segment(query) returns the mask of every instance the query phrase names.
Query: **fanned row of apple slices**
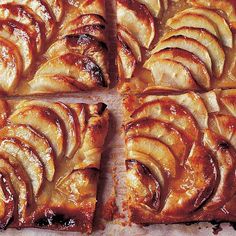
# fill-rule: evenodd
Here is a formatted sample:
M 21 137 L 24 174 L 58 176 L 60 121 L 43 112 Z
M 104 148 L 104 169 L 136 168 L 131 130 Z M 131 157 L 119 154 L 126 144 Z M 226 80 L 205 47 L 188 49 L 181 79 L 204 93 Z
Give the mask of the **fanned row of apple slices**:
M 29 208 L 35 201 L 36 203 L 50 181 L 50 192 L 48 186 L 45 195 L 53 202 L 57 201 L 58 207 L 61 203 L 63 197 L 50 196 L 50 193 L 57 188 L 65 194 L 71 195 L 72 194 L 62 189 L 68 189 L 67 183 L 72 184 L 76 179 L 76 172 L 70 175 L 70 171 L 78 170 L 78 176 L 82 175 L 79 169 L 87 169 L 94 168 L 99 169 L 101 153 L 102 148 L 108 127 L 108 113 L 104 104 L 91 105 L 81 104 L 65 104 L 61 102 L 49 102 L 36 100 L 28 101 L 23 101 L 12 107 L 5 101 L 1 100 L 1 113 L 0 146 L 0 184 L 1 206 L 0 227 L 5 228 L 14 215 L 14 225 L 20 227 L 24 224 L 29 216 Z M 64 170 L 59 172 L 60 167 L 60 163 L 63 163 Z M 6 200 L 13 195 L 12 200 Z M 71 168 L 64 168 L 70 164 Z M 72 197 L 77 198 L 76 194 Z M 79 180 L 77 185 L 81 184 Z M 60 178 L 60 182 L 56 183 Z M 10 114 L 10 109 L 13 110 Z
M 117 15 L 118 31 L 117 44 L 118 50 L 117 61 L 119 77 L 123 79 L 130 78 L 132 77 L 136 64 L 142 60 L 141 50 L 140 47 L 149 48 L 156 34 L 155 29 L 155 17 L 159 18 L 163 11 L 167 10 L 168 6 L 168 0 L 155 0 L 151 1 L 139 0 L 117 0 Z
M 197 94 L 193 92 L 177 95 L 159 95 L 136 97 L 132 95 L 124 99 L 126 122 L 124 128 L 126 140 L 127 174 L 128 195 L 132 221 L 139 223 L 154 222 L 172 222 L 186 221 L 187 216 L 188 221 L 201 220 L 209 220 L 209 214 L 216 215 L 221 209 L 231 204 L 233 197 L 236 193 L 235 175 L 236 171 L 236 138 L 235 134 L 236 128 L 236 90 L 217 90 L 202 94 Z M 231 214 L 236 215 L 228 206 L 227 211 Z
M 104 19 L 102 16 L 94 14 L 86 14 L 78 16 L 78 11 L 73 12 L 66 18 L 60 31 L 60 38 L 50 46 L 45 55 L 47 61 L 39 67 L 33 78 L 29 83 L 32 93 L 43 93 L 66 92 L 84 91 L 109 86 L 108 64 L 107 66 L 108 59 L 107 56 L 108 52 L 106 44 L 105 32 L 106 24 Z
M 61 19 L 63 12 L 63 4 L 61 0 L 53 1 L 31 0 L 33 1 L 25 0 L 21 1 L 9 0 L 2 0 L 0 4 L 0 43 L 1 67 L 0 86 L 1 90 L 7 93 L 12 93 L 16 87 L 20 78 L 26 75 L 32 66 L 33 60 L 37 54 L 41 52 L 44 48 L 45 43 L 52 37 L 56 23 Z
M 214 10 L 202 7 L 192 7 L 178 13 L 167 21 L 167 26 L 172 29 L 164 35 L 152 51 L 152 55 L 145 63 L 143 67 L 151 71 L 153 78 L 153 84 L 157 86 L 173 88 L 181 90 L 188 90 L 209 89 L 212 85 L 211 80 L 220 78 L 223 75 L 226 58 L 224 47 L 233 48 L 233 34 L 227 21 L 224 17 Z

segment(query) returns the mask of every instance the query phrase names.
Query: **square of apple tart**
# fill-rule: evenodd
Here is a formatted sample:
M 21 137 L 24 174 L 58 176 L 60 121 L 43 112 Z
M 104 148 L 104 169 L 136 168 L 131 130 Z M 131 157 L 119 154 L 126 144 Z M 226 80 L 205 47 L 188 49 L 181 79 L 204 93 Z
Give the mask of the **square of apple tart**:
M 157 1 L 129 0 L 117 0 L 117 19 L 118 25 L 117 46 L 118 50 L 117 57 L 118 73 L 120 81 L 118 90 L 122 93 L 134 93 L 160 91 L 166 90 L 177 91 L 207 91 L 214 88 L 236 88 L 236 3 L 232 0 L 162 0 Z
M 0 202 L 1 206 L 0 219 L 0 228 L 5 229 L 9 227 L 19 228 L 34 227 L 57 230 L 91 232 L 96 203 L 96 197 L 101 155 L 108 129 L 109 115 L 105 104 L 88 105 L 84 104 L 67 104 L 60 102 L 51 102 L 40 100 L 0 100 L 0 109 L 1 113 L 0 122 Z
M 193 92 L 169 95 L 145 95 L 138 97 L 130 95 L 124 99 L 125 117 L 124 129 L 126 150 L 127 186 L 127 203 L 131 222 L 140 224 L 163 223 L 174 223 L 204 221 L 236 221 L 235 205 L 236 201 L 236 90 L 214 90 L 200 94 Z
M 106 36 L 105 0 L 44 0 L 0 0 L 0 7 L 0 92 L 4 94 L 21 94 L 44 93 L 75 92 L 93 90 L 108 87 L 109 83 L 107 56 L 108 50 Z

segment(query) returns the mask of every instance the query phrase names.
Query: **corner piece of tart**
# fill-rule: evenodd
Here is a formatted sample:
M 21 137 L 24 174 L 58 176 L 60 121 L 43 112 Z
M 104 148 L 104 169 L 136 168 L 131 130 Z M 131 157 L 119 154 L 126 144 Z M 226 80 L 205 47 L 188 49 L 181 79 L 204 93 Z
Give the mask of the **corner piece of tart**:
M 236 183 L 236 101 L 236 90 L 231 89 L 227 90 L 214 90 L 204 93 L 189 92 L 176 95 L 144 95 L 140 96 L 130 95 L 125 98 L 123 103 L 125 120 L 123 128 L 125 139 L 127 178 L 127 202 L 131 221 L 138 224 L 195 222 L 200 221 L 236 221 L 235 209 Z
M 0 92 L 9 95 L 36 94 L 74 92 L 97 90 L 108 87 L 110 82 L 108 70 L 108 44 L 106 35 L 107 22 L 106 24 L 105 0 L 99 0 L 90 1 L 86 0 L 80 1 L 65 0 L 67 1 L 58 0 L 54 1 L 50 0 L 25 0 L 21 1 L 11 0 L 2 0 L 0 4 L 0 67 L 1 71 L 0 82 Z
M 93 105 L 74 103 L 76 104 L 68 104 L 60 102 L 51 102 L 40 100 L 25 100 L 21 101 L 5 100 L 0 100 L 1 117 L 0 138 L 0 184 L 1 206 L 0 226 L 3 230 L 7 227 L 22 228 L 33 227 L 57 230 L 72 231 L 91 232 L 96 204 L 96 199 L 101 155 L 103 151 L 103 147 L 108 130 L 109 114 L 105 104 L 100 103 Z

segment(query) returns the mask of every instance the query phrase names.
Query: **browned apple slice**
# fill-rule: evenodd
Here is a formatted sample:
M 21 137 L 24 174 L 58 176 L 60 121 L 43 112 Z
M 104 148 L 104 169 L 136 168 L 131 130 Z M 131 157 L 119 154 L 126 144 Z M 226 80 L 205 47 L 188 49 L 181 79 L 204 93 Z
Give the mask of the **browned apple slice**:
M 12 3 L 8 3 L 10 4 L 6 4 L 0 5 L 0 15 L 1 19 L 6 19 L 4 20 L 10 19 L 14 20 L 23 24 L 28 28 L 30 33 L 30 37 L 34 39 L 36 41 L 37 51 L 40 52 L 42 48 L 42 45 L 45 39 L 45 30 L 44 25 L 42 21 L 31 9 L 26 6 L 16 4 Z
M 118 32 L 117 43 L 117 50 L 118 54 L 117 56 L 118 58 L 117 62 L 118 66 L 119 76 L 121 78 L 131 78 L 134 72 L 136 65 L 136 60 L 134 55 L 132 51 L 129 47 L 125 42 L 120 34 Z
M 23 60 L 23 65 L 24 71 L 27 71 L 31 65 L 32 64 L 33 56 L 34 53 L 36 48 L 36 44 L 34 40 L 30 37 L 30 35 L 29 31 L 26 26 L 20 23 L 13 20 L 0 20 L 0 37 L 1 37 L 9 41 L 17 46 L 20 52 L 21 56 Z
M 236 191 L 236 178 L 235 174 L 236 168 L 236 155 L 235 151 L 229 143 L 224 139 L 220 136 L 210 130 L 206 130 L 204 133 L 204 137 L 203 139 L 204 145 L 208 147 L 214 154 L 218 165 L 220 178 L 219 183 L 211 199 L 208 203 L 204 208 L 207 210 L 215 210 L 221 207 L 232 198 Z
M 0 128 L 1 128 L 6 125 L 8 117 L 9 117 L 10 113 L 10 107 L 7 101 L 2 99 L 0 101 L 0 110 L 1 114 L 0 119 Z
M 22 0 L 20 3 L 20 4 L 28 7 L 39 16 L 44 23 L 45 24 L 46 34 L 47 39 L 50 38 L 54 30 L 55 23 L 53 15 L 50 10 L 48 5 L 42 0 Z M 2 0 L 1 3 L 12 3 L 19 4 L 19 1 L 15 0 Z
M 200 7 L 194 7 L 192 8 L 187 9 L 182 13 L 195 13 L 199 15 L 201 15 L 208 18 L 210 21 L 214 22 L 214 23 L 218 30 L 220 38 L 222 41 L 223 45 L 228 46 L 226 47 L 232 48 L 233 46 L 233 36 L 230 28 L 226 20 L 219 14 L 214 10 L 208 8 Z
M 215 188 L 217 176 L 217 172 L 215 164 L 213 159 L 209 153 L 205 148 L 199 145 L 194 144 L 187 159 L 185 163 L 185 169 L 182 173 L 181 177 L 173 182 L 171 189 L 162 211 L 164 214 L 172 216 L 181 216 L 186 215 L 192 212 L 202 206 L 210 197 Z
M 0 218 L 0 229 L 6 229 L 12 218 L 15 210 L 15 202 L 16 198 L 15 193 L 10 180 L 6 173 L 3 172 L 5 171 L 1 171 L 0 174 Z
M 165 6 L 162 6 L 162 4 L 165 5 L 161 2 L 163 1 L 163 2 L 167 0 L 162 1 L 164 0 L 139 0 L 137 1 L 145 5 L 152 14 L 155 17 L 159 17 L 162 11 L 164 10 L 161 8 Z
M 236 117 L 236 90 L 234 89 L 230 89 L 232 90 L 228 90 L 222 91 L 220 99 L 221 103 L 223 103 L 223 104 L 232 115 Z
M 80 84 L 84 85 L 88 89 L 92 89 L 106 86 L 106 82 L 103 75 L 102 71 L 98 65 L 96 64 L 88 57 L 73 53 L 68 53 L 61 56 L 52 59 L 43 64 L 38 70 L 35 75 L 33 80 L 29 83 L 31 87 L 34 87 L 37 82 L 44 78 L 44 76 L 53 75 L 61 75 L 67 77 L 71 77 Z
M 23 67 L 21 54 L 20 53 L 18 47 L 16 46 L 11 42 L 3 38 L 0 38 L 0 68 L 1 72 L 0 79 L 0 86 L 2 91 L 9 93 L 13 92 L 14 90 L 17 85 L 21 75 Z
M 196 40 L 187 37 L 181 36 L 173 36 L 165 40 L 159 42 L 156 47 L 152 50 L 152 54 L 153 54 L 167 48 L 177 48 L 185 50 L 190 52 L 195 55 L 204 63 L 208 70 L 208 72 L 212 73 L 212 63 L 210 55 L 206 47 L 201 44 Z
M 13 169 L 15 168 L 5 159 L 0 157 L 0 172 L 2 170 L 7 173 L 9 177 L 15 192 L 18 197 L 18 215 L 17 220 L 19 221 L 19 225 L 20 225 L 25 222 L 26 218 L 26 213 L 28 202 L 28 192 L 26 183 L 22 177 L 24 177 L 17 172 L 17 169 Z
M 77 53 L 82 55 L 87 56 L 94 60 L 99 67 L 101 68 L 106 81 L 107 81 L 108 84 L 109 79 L 107 61 L 107 51 L 108 53 L 107 46 L 103 42 L 97 41 L 97 39 L 92 36 L 85 34 L 81 34 L 83 35 L 68 35 L 61 39 L 56 41 L 48 50 L 45 55 L 49 58 L 57 57 L 70 52 Z
M 166 87 L 172 87 L 176 89 L 183 90 L 196 90 L 198 87 L 190 72 L 187 67 L 186 67 L 182 64 L 176 61 L 168 59 L 162 59 L 158 58 L 154 61 L 149 61 L 145 63 L 144 67 L 152 72 L 153 77 L 155 86 L 156 85 L 160 85 Z
M 136 1 L 132 0 L 118 0 L 117 3 L 117 23 L 127 28 L 128 30 L 139 43 L 142 47 L 149 48 L 155 36 L 154 19 L 153 17 L 145 5 L 141 4 Z
M 48 4 L 50 8 L 53 13 L 56 20 L 58 23 L 61 19 L 63 14 L 64 6 L 63 8 L 64 4 L 63 6 L 63 0 L 45 0 L 47 4 Z
M 15 124 L 22 124 L 29 125 L 42 135 L 44 135 L 48 140 L 52 146 L 58 158 L 62 156 L 64 153 L 66 137 L 62 122 L 56 114 L 51 110 L 50 109 L 37 106 L 27 106 L 29 107 L 24 107 L 20 109 L 18 109 L 14 112 L 12 114 L 9 118 L 9 122 L 10 121 Z
M 210 20 L 206 17 L 202 15 L 194 13 L 186 13 L 180 12 L 172 18 L 170 18 L 167 22 L 167 26 L 168 26 L 174 29 L 178 29 L 184 27 L 189 27 L 205 29 L 206 30 L 216 37 L 220 39 L 218 29 L 216 25 Z
M 184 27 L 168 32 L 164 37 L 164 39 L 174 36 L 180 35 L 197 40 L 201 44 L 206 47 L 212 60 L 212 63 L 213 71 L 217 78 L 221 76 L 223 72 L 225 63 L 225 53 L 221 45 L 217 39 L 214 36 L 204 29 L 195 28 L 191 27 Z
M 186 138 L 177 130 L 175 128 L 168 124 L 160 121 L 156 119 L 144 118 L 145 119 L 140 119 L 130 123 L 125 126 L 125 129 L 126 137 L 134 136 L 135 135 L 139 136 L 139 135 L 143 136 L 152 137 L 158 139 L 169 147 L 172 152 L 178 160 L 181 165 L 182 165 L 186 157 L 188 150 L 188 146 Z
M 126 181 L 128 189 L 129 199 L 129 203 L 132 204 L 139 204 L 144 205 L 149 207 L 153 210 L 158 210 L 160 206 L 161 194 L 161 190 L 160 185 L 153 175 L 147 167 L 141 163 L 135 160 L 126 160 L 126 170 L 127 168 L 126 177 Z
M 44 165 L 45 173 L 47 180 L 52 181 L 55 173 L 55 165 L 54 161 L 55 157 L 53 150 L 48 141 L 45 137 L 38 133 L 32 128 L 30 126 L 24 125 L 9 125 L 11 126 L 6 126 L 2 129 L 0 131 L 0 136 L 1 138 L 8 137 L 14 137 L 19 139 L 29 144 L 37 153 L 43 165 Z
M 83 27 L 87 25 L 98 25 L 103 26 L 104 29 L 106 25 L 104 18 L 99 15 L 95 14 L 84 14 L 80 16 L 77 16 L 76 12 L 74 17 L 70 17 L 73 19 L 67 19 L 68 23 L 63 24 L 63 25 L 60 31 L 60 35 L 69 35 L 76 31 L 77 28 L 79 28 Z
M 168 147 L 157 139 L 149 137 L 141 136 L 132 136 L 127 139 L 126 140 L 126 146 L 127 152 L 132 151 L 146 154 L 147 155 L 152 159 L 156 161 L 163 169 L 167 174 L 168 176 L 175 177 L 176 173 L 176 161 L 174 156 Z
M 131 117 L 134 118 L 143 118 L 145 117 L 157 119 L 161 121 L 173 124 L 173 126 L 177 128 L 182 131 L 189 140 L 189 141 L 193 141 L 198 139 L 199 135 L 199 129 L 194 118 L 190 113 L 190 112 L 185 109 L 174 101 L 167 99 L 158 99 L 153 101 L 145 103 L 138 108 L 132 113 Z
M 210 80 L 210 76 L 204 64 L 198 57 L 191 53 L 185 50 L 176 48 L 166 48 L 152 55 L 146 62 L 144 66 L 145 68 L 145 65 L 150 63 L 150 61 L 154 61 L 159 58 L 162 59 L 168 59 L 176 61 L 182 64 L 189 69 L 190 72 L 197 84 L 204 88 L 209 88 L 210 86 L 211 81 Z
M 236 148 L 236 118 L 230 115 L 218 114 L 213 114 L 209 123 L 212 130 L 217 133 L 223 137 L 229 142 L 230 142 L 233 147 Z
M 59 118 L 63 123 L 65 128 L 66 134 L 66 142 L 67 142 L 65 154 L 68 158 L 72 158 L 76 150 L 77 150 L 78 144 L 77 127 L 76 118 L 74 114 L 68 106 L 61 102 L 55 102 L 55 103 L 43 101 L 35 100 L 31 100 L 33 101 L 24 101 L 20 103 L 17 105 L 17 109 L 20 109 L 24 107 L 38 106 L 39 107 L 48 108 L 54 112 Z
M 6 152 L 12 155 L 21 163 L 28 175 L 32 183 L 34 195 L 38 195 L 43 182 L 44 177 L 43 174 L 43 167 L 41 163 L 37 154 L 36 153 L 30 146 L 16 138 L 2 138 L 0 142 L 0 151 L 2 152 Z
M 136 60 L 139 61 L 143 60 L 142 59 L 141 50 L 139 45 L 135 38 L 132 36 L 126 28 L 121 26 L 122 25 L 118 25 L 118 32 L 121 37 L 123 40 L 128 46 L 131 50 L 134 55 Z

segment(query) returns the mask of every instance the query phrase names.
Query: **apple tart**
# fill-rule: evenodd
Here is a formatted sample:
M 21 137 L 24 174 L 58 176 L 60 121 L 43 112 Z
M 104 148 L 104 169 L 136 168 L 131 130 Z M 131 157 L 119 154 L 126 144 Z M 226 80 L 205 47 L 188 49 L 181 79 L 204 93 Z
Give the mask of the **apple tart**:
M 117 0 L 117 15 L 118 27 L 117 46 L 118 50 L 117 57 L 118 72 L 120 81 L 118 90 L 122 93 L 135 93 L 159 91 L 167 90 L 172 91 L 206 91 L 217 88 L 236 88 L 236 42 L 235 38 L 236 26 L 236 5 L 234 1 L 213 0 L 209 1 L 195 0 L 185 0 L 169 1 L 166 6 L 164 0 L 156 1 L 152 1 L 128 0 Z M 154 8 L 149 8 L 151 4 Z
M 108 53 L 106 34 L 105 5 L 105 0 L 85 0 L 81 1 L 75 0 L 70 0 L 66 1 L 60 0 L 25 0 L 21 1 L 15 0 L 1 0 L 0 7 L 0 67 L 1 71 L 0 82 L 0 91 L 4 94 L 24 94 L 70 92 L 87 91 L 108 87 L 109 83 L 107 52 Z
M 160 223 L 174 223 L 204 221 L 235 221 L 236 185 L 236 136 L 236 89 L 228 90 L 215 90 L 201 94 L 192 92 L 175 95 L 145 95 L 138 97 L 130 95 L 124 99 L 125 117 L 124 131 L 125 135 L 126 151 L 127 185 L 128 190 L 127 199 L 131 221 L 139 224 Z
M 0 226 L 2 230 L 8 227 L 20 228 L 33 227 L 60 230 L 80 231 L 89 233 L 92 229 L 93 218 L 96 205 L 97 182 L 98 181 L 101 155 L 106 135 L 107 136 L 109 115 L 105 104 L 100 103 L 95 105 L 79 104 L 67 104 L 60 102 L 49 102 L 41 100 L 13 101 L 14 100 L 0 100 L 1 115 L 0 120 L 0 200 L 1 207 L 0 218 Z

